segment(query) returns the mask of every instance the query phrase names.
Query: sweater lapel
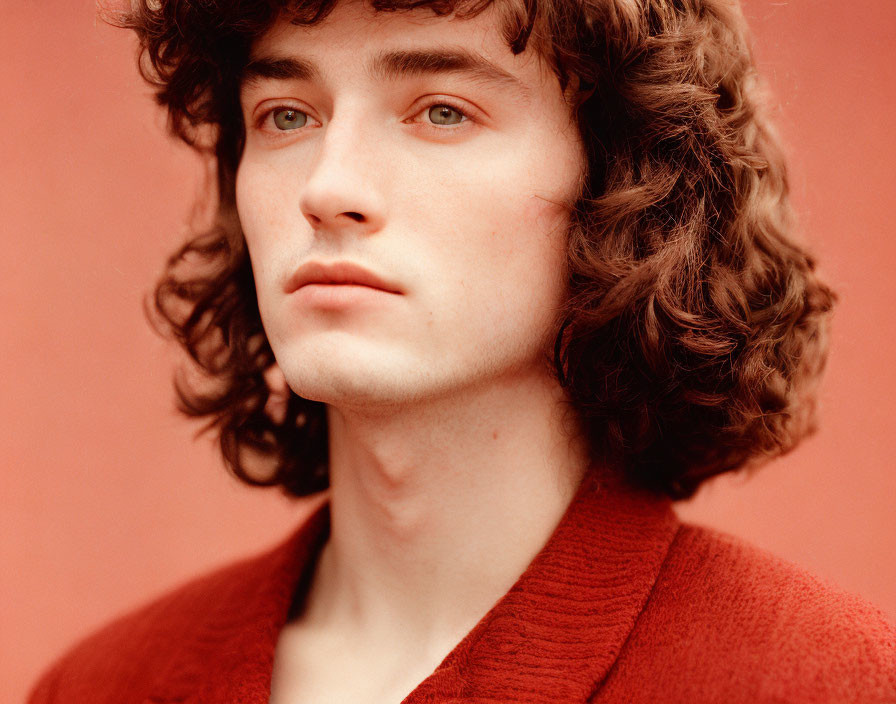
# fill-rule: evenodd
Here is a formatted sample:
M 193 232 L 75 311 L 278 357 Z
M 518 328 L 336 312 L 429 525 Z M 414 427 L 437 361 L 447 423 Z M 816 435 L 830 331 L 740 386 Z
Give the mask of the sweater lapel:
M 287 620 L 295 589 L 315 560 L 329 530 L 329 504 L 325 502 L 315 508 L 287 540 L 263 554 L 235 564 L 215 576 L 215 583 L 208 588 L 208 598 L 216 600 L 170 660 L 171 665 L 158 674 L 153 694 L 145 703 L 222 704 L 268 704 L 274 655 L 279 634 Z
M 428 678 L 403 700 L 403 704 L 462 702 L 518 702 L 551 704 L 588 701 L 610 670 L 646 602 L 679 524 L 669 501 L 587 475 L 549 541 L 518 580 Z
M 550 539 L 510 590 L 492 608 L 424 681 L 405 698 L 401 704 L 421 704 L 455 702 L 514 702 L 536 704 L 586 701 L 599 687 L 617 657 L 646 602 L 679 523 L 668 500 L 634 490 L 591 473 L 585 477 Z M 324 501 L 286 542 L 265 554 L 231 567 L 233 578 L 222 580 L 227 589 L 214 595 L 217 603 L 157 679 L 157 690 L 150 702 L 267 704 L 274 654 L 280 631 L 286 623 L 293 596 L 314 562 L 329 532 L 329 505 Z

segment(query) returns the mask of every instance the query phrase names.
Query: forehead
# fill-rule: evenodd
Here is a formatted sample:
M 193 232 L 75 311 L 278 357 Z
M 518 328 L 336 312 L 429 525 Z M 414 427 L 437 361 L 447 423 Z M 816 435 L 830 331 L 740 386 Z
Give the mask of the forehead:
M 323 41 L 332 42 L 335 49 L 380 43 L 402 32 L 411 43 L 421 36 L 455 38 L 475 32 L 476 39 L 482 41 L 484 34 L 492 33 L 499 38 L 510 15 L 510 0 L 494 0 L 472 17 L 459 17 L 455 15 L 436 15 L 432 8 L 425 5 L 409 9 L 375 9 L 369 0 L 337 0 L 322 20 L 310 25 L 297 20 L 293 21 L 289 11 L 282 11 L 272 28 L 256 41 L 252 52 L 289 37 L 324 37 Z
M 328 71 L 363 62 L 366 78 L 378 81 L 388 81 L 408 76 L 442 72 L 464 73 L 468 77 L 525 94 L 529 84 L 543 82 L 549 72 L 540 57 L 530 48 L 518 55 L 514 55 L 505 37 L 510 8 L 507 0 L 498 0 L 473 17 L 437 16 L 427 7 L 396 11 L 376 11 L 366 0 L 341 0 L 323 20 L 311 26 L 291 23 L 288 16 L 281 17 L 268 31 L 253 43 L 248 64 L 243 73 L 243 83 L 265 78 L 319 81 L 325 79 Z

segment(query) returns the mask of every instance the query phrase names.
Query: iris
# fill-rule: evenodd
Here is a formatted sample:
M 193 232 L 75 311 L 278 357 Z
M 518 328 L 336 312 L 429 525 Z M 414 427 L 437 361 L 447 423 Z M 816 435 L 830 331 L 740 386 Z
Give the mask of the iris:
M 278 129 L 285 130 L 290 130 L 302 127 L 307 123 L 307 115 L 299 110 L 285 108 L 274 111 L 273 116 L 274 122 Z

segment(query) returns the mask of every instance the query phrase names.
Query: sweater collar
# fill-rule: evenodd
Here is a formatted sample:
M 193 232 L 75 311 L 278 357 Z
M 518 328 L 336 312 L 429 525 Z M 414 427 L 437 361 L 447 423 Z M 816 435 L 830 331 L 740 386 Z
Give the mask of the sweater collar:
M 441 664 L 404 699 L 402 704 L 490 701 L 544 703 L 585 701 L 596 691 L 614 663 L 649 595 L 679 524 L 669 501 L 590 473 L 584 479 L 549 540 L 510 589 L 444 659 Z M 275 647 L 297 589 L 303 588 L 329 531 L 329 503 L 324 500 L 285 542 L 263 555 L 232 566 L 233 578 L 225 592 L 213 595 L 217 602 L 203 623 L 197 624 L 195 637 L 182 644 L 170 668 L 159 674 L 157 694 L 149 701 L 265 704 L 268 700 Z

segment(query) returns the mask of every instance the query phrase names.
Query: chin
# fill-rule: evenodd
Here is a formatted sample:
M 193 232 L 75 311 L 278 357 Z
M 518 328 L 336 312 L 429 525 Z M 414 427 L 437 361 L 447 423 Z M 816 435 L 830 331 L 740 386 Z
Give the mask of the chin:
M 378 407 L 409 403 L 427 395 L 419 375 L 420 365 L 399 358 L 381 355 L 348 354 L 348 349 L 327 353 L 277 355 L 278 363 L 292 391 L 301 397 L 339 407 Z

